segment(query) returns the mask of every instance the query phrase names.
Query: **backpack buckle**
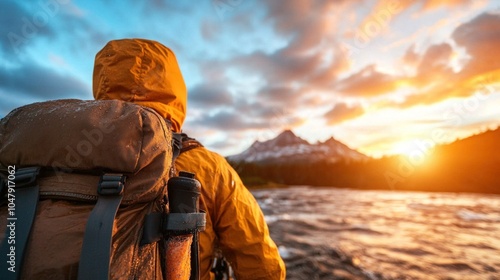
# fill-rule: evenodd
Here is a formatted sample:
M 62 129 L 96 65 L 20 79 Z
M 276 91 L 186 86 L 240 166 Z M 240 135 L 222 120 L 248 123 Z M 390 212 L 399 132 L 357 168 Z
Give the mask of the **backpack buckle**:
M 105 174 L 103 175 L 102 175 L 99 183 L 97 191 L 99 195 L 119 195 L 123 194 L 125 181 L 126 181 L 126 176 L 122 174 Z

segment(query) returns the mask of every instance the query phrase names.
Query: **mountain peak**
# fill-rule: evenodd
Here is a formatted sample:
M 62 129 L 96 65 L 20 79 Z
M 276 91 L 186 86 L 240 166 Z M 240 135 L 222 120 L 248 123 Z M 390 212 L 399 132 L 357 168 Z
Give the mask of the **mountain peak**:
M 323 143 L 311 144 L 298 136 L 290 130 L 286 129 L 273 139 L 262 142 L 256 141 L 246 150 L 239 154 L 227 158 L 236 162 L 240 161 L 247 162 L 288 162 L 298 161 L 307 162 L 322 161 L 355 160 L 363 160 L 368 157 L 356 151 L 351 149 L 344 144 L 336 140 L 332 137 Z
M 308 144 L 308 142 L 299 137 L 294 134 L 291 130 L 287 129 L 288 130 L 285 130 L 281 133 L 275 138 L 271 140 L 267 141 L 272 145 L 279 146 L 286 146 L 298 144 Z
M 286 129 L 280 133 L 277 137 L 279 137 L 283 135 L 287 135 L 296 136 L 293 132 L 293 131 L 289 129 Z
M 340 144 L 344 145 L 344 144 L 340 142 L 333 137 L 331 137 L 329 138 L 322 143 L 322 144 L 329 145 L 336 145 Z

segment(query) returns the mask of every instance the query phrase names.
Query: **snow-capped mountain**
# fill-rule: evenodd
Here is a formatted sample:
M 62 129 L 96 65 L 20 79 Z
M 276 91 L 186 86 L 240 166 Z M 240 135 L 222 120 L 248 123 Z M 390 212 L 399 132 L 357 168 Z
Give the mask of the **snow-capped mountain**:
M 264 142 L 256 141 L 246 150 L 239 154 L 230 156 L 229 155 L 228 160 L 234 162 L 245 162 L 266 163 L 307 161 L 305 162 L 324 161 L 335 162 L 340 160 L 351 161 L 362 161 L 368 159 L 367 156 L 359 152 L 348 147 L 344 144 L 334 139 L 333 137 L 324 142 L 320 142 L 316 144 L 311 144 L 297 136 L 291 130 L 286 130 L 275 138 Z

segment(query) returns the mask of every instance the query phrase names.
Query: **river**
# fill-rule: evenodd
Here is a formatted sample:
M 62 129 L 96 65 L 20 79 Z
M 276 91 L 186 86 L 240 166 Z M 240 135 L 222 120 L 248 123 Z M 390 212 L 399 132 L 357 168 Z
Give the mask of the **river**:
M 346 189 L 307 187 L 292 187 L 284 189 L 256 190 L 252 191 L 264 212 L 272 236 L 277 244 L 287 267 L 287 279 L 489 279 L 500 279 L 500 196 L 479 194 L 381 191 L 366 191 Z

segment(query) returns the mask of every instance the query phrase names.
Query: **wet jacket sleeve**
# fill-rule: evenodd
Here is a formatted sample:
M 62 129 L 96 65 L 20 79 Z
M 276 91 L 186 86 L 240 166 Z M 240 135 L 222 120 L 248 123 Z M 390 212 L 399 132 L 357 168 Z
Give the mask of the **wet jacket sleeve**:
M 216 189 L 216 193 L 215 197 L 217 208 L 215 215 L 214 228 L 219 238 L 221 249 L 233 268 L 237 279 L 240 280 L 250 279 L 254 280 L 259 279 L 285 279 L 285 266 L 280 256 L 276 245 L 269 235 L 269 231 L 262 212 L 258 204 L 253 196 L 243 184 L 239 177 L 232 167 L 224 159 L 219 163 L 220 180 Z

